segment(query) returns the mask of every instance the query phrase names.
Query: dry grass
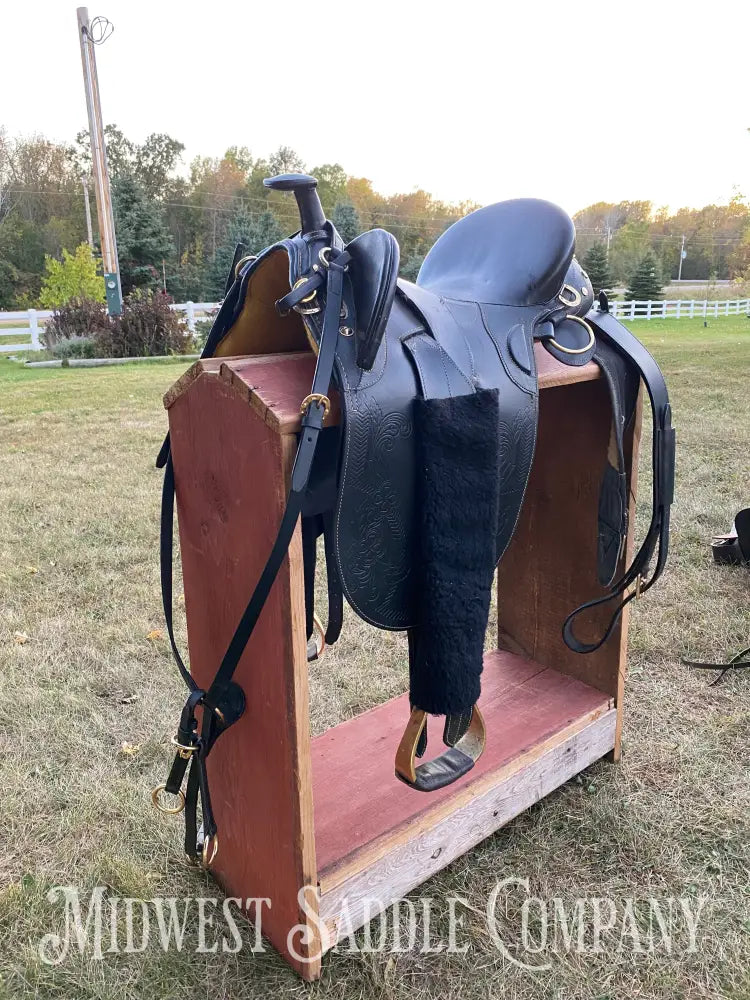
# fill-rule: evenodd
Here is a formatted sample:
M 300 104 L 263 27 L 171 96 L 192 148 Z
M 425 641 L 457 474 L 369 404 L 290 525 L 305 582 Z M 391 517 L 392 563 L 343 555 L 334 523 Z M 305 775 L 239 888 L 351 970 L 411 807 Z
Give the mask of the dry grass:
M 668 285 L 664 288 L 662 297 L 666 299 L 701 300 L 706 299 L 710 301 L 717 300 L 730 300 L 746 298 L 748 294 L 747 284 L 718 284 L 707 282 L 702 284 L 680 285 L 676 284 Z
M 685 653 L 721 657 L 750 636 L 750 576 L 746 571 L 712 566 L 706 545 L 711 534 L 725 529 L 738 508 L 750 502 L 750 323 L 743 319 L 678 324 L 653 322 L 636 327 L 667 370 L 681 449 L 672 559 L 664 585 L 634 613 L 624 756 L 621 766 L 596 765 L 427 883 L 421 893 L 436 898 L 441 919 L 447 916 L 446 895 L 461 895 L 480 911 L 498 878 L 528 876 L 533 894 L 541 897 L 706 895 L 710 900 L 697 954 L 552 954 L 550 970 L 532 975 L 502 961 L 478 916 L 467 909 L 465 931 L 471 950 L 463 956 L 418 953 L 328 957 L 321 983 L 306 987 L 274 954 L 206 955 L 149 948 L 140 956 L 71 957 L 57 969 L 41 964 L 36 944 L 59 920 L 45 893 L 54 884 L 108 885 L 114 893 L 138 897 L 216 895 L 213 885 L 182 862 L 179 826 L 154 819 L 148 789 L 163 778 L 182 690 L 165 644 L 145 638 L 161 621 L 156 548 L 160 478 L 152 463 L 167 424 L 159 396 L 182 370 L 179 365 L 27 372 L 0 360 L 0 768 L 4 838 L 0 862 L 0 997 L 131 998 L 318 996 L 377 998 L 531 998 L 750 997 L 748 892 L 750 676 L 734 675 L 716 689 L 678 663 Z M 401 638 L 374 632 L 350 615 L 342 642 L 312 671 L 312 718 L 316 732 L 402 689 L 405 680 Z M 140 747 L 133 757 L 120 752 L 123 742 Z M 518 918 L 512 901 L 506 915 L 510 925 Z

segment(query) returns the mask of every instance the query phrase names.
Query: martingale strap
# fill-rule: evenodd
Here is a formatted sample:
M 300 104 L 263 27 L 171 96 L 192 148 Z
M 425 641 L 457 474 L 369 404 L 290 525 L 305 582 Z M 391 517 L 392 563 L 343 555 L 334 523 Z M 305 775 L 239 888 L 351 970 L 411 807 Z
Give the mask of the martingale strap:
M 173 464 L 167 440 L 156 463 L 165 466 L 161 523 L 161 579 L 165 618 L 172 651 L 180 673 L 190 691 L 173 743 L 178 749 L 166 783 L 154 789 L 152 796 L 155 805 L 165 811 L 174 812 L 185 810 L 185 850 L 189 857 L 207 867 L 216 855 L 218 848 L 217 828 L 211 805 L 205 760 L 219 736 L 242 716 L 244 709 L 244 694 L 232 678 L 259 617 L 287 552 L 302 510 L 318 441 L 330 403 L 328 396 L 333 373 L 344 287 L 343 280 L 350 259 L 348 253 L 332 251 L 328 260 L 324 319 L 311 391 L 301 405 L 301 428 L 286 507 L 266 564 L 208 690 L 200 689 L 190 674 L 178 650 L 173 629 L 172 602 L 172 543 L 175 485 Z M 180 802 L 173 809 L 162 806 L 160 797 L 162 792 L 178 796 Z M 203 713 L 199 732 L 195 711 L 200 705 Z M 202 832 L 198 828 L 198 806 L 200 802 L 202 817 Z M 180 790 L 187 771 L 186 792 Z
M 643 541 L 631 564 L 604 596 L 585 603 L 571 613 L 563 624 L 563 638 L 569 649 L 581 653 L 589 653 L 599 649 L 612 633 L 625 607 L 652 587 L 663 571 L 668 551 L 670 508 L 674 498 L 675 456 L 675 431 L 671 424 L 671 410 L 665 381 L 657 364 L 642 344 L 608 312 L 606 296 L 600 297 L 600 311 L 589 313 L 587 320 L 604 342 L 610 344 L 636 367 L 648 393 L 653 417 L 652 453 L 653 471 L 652 510 L 650 525 Z M 573 627 L 576 617 L 590 609 L 608 603 L 623 595 L 623 599 L 616 606 L 606 630 L 597 642 L 582 643 L 574 634 Z M 656 563 L 653 571 L 649 577 L 649 564 L 656 553 Z

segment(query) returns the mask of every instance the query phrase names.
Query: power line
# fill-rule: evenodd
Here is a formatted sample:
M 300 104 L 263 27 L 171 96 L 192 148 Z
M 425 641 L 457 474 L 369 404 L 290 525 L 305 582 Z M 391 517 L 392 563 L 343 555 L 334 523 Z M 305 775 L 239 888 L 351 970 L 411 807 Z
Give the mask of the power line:
M 280 203 L 253 196 L 228 195 L 215 192 L 210 197 L 231 201 L 233 205 L 224 207 L 188 201 L 161 201 L 157 203 L 163 207 L 230 215 L 235 214 L 237 209 L 249 205 L 260 205 L 266 210 L 280 207 Z M 365 211 L 382 220 L 390 219 L 389 227 L 395 229 L 408 229 L 419 226 L 439 235 L 447 224 L 455 222 L 460 216 L 442 216 L 438 217 L 407 215 L 384 211 L 376 207 Z M 701 234 L 686 237 L 686 246 L 733 246 L 744 242 L 744 235 L 721 235 L 713 236 Z M 628 238 L 634 243 L 681 243 L 682 234 L 644 233 L 631 233 Z M 24 194 L 42 197 L 57 197 L 68 193 L 65 188 L 46 191 L 24 188 L 7 187 L 7 194 Z M 607 234 L 606 230 L 587 227 L 581 228 L 576 227 L 576 237 L 598 237 L 605 240 Z M 613 240 L 620 230 L 612 230 Z M 289 211 L 294 211 L 291 203 Z

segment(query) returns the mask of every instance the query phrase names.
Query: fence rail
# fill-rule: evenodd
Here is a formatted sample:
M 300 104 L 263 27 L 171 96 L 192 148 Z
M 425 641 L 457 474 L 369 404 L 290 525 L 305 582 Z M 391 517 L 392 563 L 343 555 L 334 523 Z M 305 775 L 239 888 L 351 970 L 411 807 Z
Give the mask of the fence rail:
M 44 325 L 52 316 L 54 311 L 29 309 L 25 311 L 0 312 L 0 354 L 11 354 L 42 350 L 43 345 L 40 339 Z M 189 301 L 185 303 L 171 304 L 171 309 L 185 314 L 186 324 L 191 332 L 195 332 L 197 320 L 211 318 L 220 307 L 220 303 L 196 302 Z M 20 321 L 24 326 L 4 326 L 7 322 Z M 11 340 L 11 338 L 24 337 L 24 341 Z
M 702 318 L 746 314 L 750 312 L 750 298 L 733 300 L 690 300 L 610 301 L 610 312 L 619 319 Z
M 692 300 L 610 301 L 610 312 L 620 319 L 705 318 L 745 314 L 750 314 L 750 298 L 732 300 Z M 12 354 L 39 350 L 43 347 L 40 338 L 45 323 L 53 314 L 53 310 L 38 310 L 30 309 L 25 311 L 0 312 L 0 354 Z M 195 332 L 197 320 L 211 318 L 220 307 L 220 303 L 190 301 L 169 306 L 175 311 L 184 313 L 186 324 L 191 332 Z M 24 326 L 5 327 L 4 323 L 20 321 Z M 24 337 L 25 341 L 12 341 L 8 338 Z

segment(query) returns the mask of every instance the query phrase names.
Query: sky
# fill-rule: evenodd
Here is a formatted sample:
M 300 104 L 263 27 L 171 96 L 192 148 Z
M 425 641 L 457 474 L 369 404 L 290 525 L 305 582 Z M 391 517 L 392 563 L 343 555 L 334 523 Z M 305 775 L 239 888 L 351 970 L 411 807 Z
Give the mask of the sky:
M 116 30 L 97 51 L 103 118 L 138 142 L 151 132 L 167 132 L 186 145 L 185 166 L 194 155 L 220 156 L 229 145 L 246 145 L 255 157 L 267 156 L 282 144 L 293 147 L 309 165 L 339 162 L 350 175 L 368 177 L 384 195 L 423 188 L 442 200 L 487 203 L 521 195 L 548 198 L 572 213 L 593 202 L 645 199 L 672 208 L 727 202 L 737 191 L 750 197 L 750 73 L 746 53 L 750 14 L 748 0 L 588 2 L 448 2 L 293 0 L 195 3 L 191 0 L 96 0 L 88 14 L 107 16 Z M 0 123 L 13 135 L 37 132 L 67 142 L 87 124 L 74 5 L 62 0 L 31 0 L 5 5 L 0 22 Z

